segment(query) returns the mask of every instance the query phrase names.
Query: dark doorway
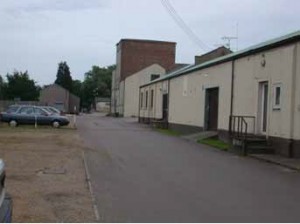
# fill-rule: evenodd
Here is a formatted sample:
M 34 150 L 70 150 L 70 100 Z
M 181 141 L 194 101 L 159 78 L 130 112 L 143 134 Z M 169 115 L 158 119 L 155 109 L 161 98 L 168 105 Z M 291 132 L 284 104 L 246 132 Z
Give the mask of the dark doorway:
M 209 88 L 211 89 L 206 89 L 205 116 L 205 130 L 217 130 L 218 126 L 218 113 L 219 95 L 219 88 Z
M 162 110 L 163 120 L 168 121 L 168 94 L 163 94 L 163 100 L 162 105 L 163 103 L 162 107 L 163 111 Z

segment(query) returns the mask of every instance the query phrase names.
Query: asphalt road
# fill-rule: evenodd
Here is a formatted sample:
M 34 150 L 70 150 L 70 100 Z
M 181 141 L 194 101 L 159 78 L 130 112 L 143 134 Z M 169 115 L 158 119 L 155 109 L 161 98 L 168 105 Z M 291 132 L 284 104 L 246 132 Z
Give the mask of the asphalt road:
M 300 222 L 300 173 L 249 158 L 241 157 L 214 149 L 210 147 L 187 141 L 177 137 L 167 136 L 150 129 L 148 126 L 136 123 L 131 119 L 102 117 L 95 115 L 85 115 L 78 117 L 78 129 L 87 146 L 86 152 L 86 158 L 99 213 L 102 222 Z

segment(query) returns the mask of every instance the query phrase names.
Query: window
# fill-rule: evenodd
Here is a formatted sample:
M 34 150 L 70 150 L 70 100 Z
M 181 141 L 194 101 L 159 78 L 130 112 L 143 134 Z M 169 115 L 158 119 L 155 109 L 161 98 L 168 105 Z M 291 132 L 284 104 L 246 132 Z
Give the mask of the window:
M 146 91 L 145 107 L 147 108 L 148 106 L 148 91 Z
M 158 74 L 151 74 L 151 81 L 152 81 L 159 78 L 161 76 Z
M 273 109 L 276 110 L 280 110 L 281 108 L 281 96 L 282 92 L 281 87 L 281 83 L 276 83 L 278 84 L 275 84 L 273 88 L 274 88 L 273 101 Z
M 143 108 L 143 91 L 140 95 L 140 108 Z
M 154 99 L 154 90 L 151 90 L 151 97 L 150 95 L 151 98 L 150 103 L 150 107 L 153 108 L 154 102 L 153 103 Z
M 33 108 L 31 107 L 23 107 L 19 110 L 19 114 L 28 115 L 33 114 Z
M 37 115 L 41 115 L 45 116 L 49 114 L 44 110 L 40 108 L 34 108 L 36 116 Z

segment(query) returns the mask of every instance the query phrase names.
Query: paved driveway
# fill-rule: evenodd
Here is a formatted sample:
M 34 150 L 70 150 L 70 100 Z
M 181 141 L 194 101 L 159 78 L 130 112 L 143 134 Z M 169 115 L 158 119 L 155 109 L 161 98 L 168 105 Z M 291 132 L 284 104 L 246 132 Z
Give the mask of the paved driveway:
M 138 124 L 131 119 L 102 117 L 97 115 L 83 115 L 78 118 L 78 125 L 80 134 L 89 148 L 86 151 L 86 157 L 98 208 L 102 221 L 107 222 L 283 222 L 300 222 L 300 173 L 277 166 L 219 151 L 209 147 L 186 141 L 176 137 L 167 136 L 152 130 L 145 125 Z

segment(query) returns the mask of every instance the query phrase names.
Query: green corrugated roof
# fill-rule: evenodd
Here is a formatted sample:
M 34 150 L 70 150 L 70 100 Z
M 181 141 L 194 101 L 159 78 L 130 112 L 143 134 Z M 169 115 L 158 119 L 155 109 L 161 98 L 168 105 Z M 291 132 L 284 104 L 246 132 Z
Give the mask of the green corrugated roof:
M 208 61 L 201 64 L 193 65 L 189 65 L 177 70 L 162 77 L 146 84 L 142 86 L 140 87 L 142 87 L 161 81 L 173 78 L 182 75 L 195 71 L 212 66 L 218 64 L 229 61 L 255 53 L 275 47 L 280 45 L 298 40 L 300 40 L 300 30 L 296 32 L 295 32 L 267 41 L 254 45 L 243 50 L 242 50 Z

